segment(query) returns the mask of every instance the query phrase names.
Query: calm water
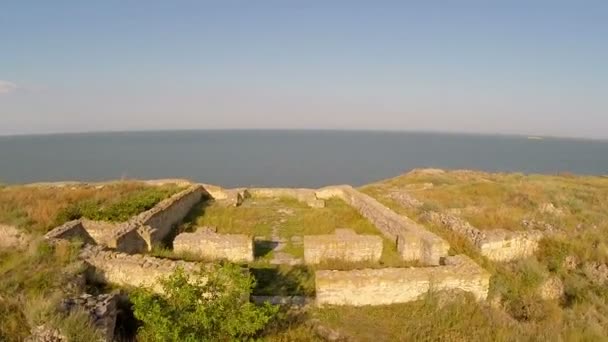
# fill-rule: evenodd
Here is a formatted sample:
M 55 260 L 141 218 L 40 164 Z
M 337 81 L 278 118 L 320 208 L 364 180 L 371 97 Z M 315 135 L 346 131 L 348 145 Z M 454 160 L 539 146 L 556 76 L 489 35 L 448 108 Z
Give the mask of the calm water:
M 98 133 L 88 134 L 0 137 L 0 182 L 9 183 L 66 180 L 105 180 L 123 177 L 136 178 L 184 178 L 231 187 L 252 185 L 317 187 L 323 185 L 345 183 L 359 185 L 397 175 L 410 169 L 420 167 L 461 168 L 495 171 L 520 171 L 528 173 L 555 173 L 565 171 L 584 174 L 608 174 L 608 142 L 559 139 L 531 140 L 524 137 L 516 137 L 415 133 L 307 131 L 168 131 L 162 132 Z

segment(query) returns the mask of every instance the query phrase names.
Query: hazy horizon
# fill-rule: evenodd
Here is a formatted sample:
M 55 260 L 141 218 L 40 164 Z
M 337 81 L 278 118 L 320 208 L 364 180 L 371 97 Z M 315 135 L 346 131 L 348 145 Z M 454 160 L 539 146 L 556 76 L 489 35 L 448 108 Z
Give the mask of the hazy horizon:
M 0 14 L 0 39 L 3 49 L 0 65 L 0 135 L 95 132 L 181 130 L 341 130 L 537 136 L 594 139 L 608 139 L 608 43 L 608 3 L 600 1 L 577 3 L 554 1 L 467 2 L 458 4 L 342 1 L 289 3 L 279 1 L 243 2 L 127 2 L 113 0 L 96 3 L 69 1 L 40 2 L 20 1 L 5 4 Z

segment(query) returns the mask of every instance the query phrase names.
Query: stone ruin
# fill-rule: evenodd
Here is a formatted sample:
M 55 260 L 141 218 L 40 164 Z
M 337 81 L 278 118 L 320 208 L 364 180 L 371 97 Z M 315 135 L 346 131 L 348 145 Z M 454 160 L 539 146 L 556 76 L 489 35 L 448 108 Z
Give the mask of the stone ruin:
M 46 235 L 48 240 L 78 238 L 87 243 L 79 256 L 90 267 L 86 274 L 91 281 L 129 287 L 147 286 L 162 294 L 158 280 L 170 275 L 179 267 L 188 272 L 195 272 L 205 265 L 199 262 L 190 262 L 152 257 L 143 254 L 175 233 L 175 228 L 196 205 L 208 197 L 224 205 L 240 206 L 245 198 L 292 197 L 314 208 L 325 207 L 325 200 L 335 197 L 344 201 L 372 223 L 382 235 L 360 235 L 349 229 L 338 229 L 332 234 L 303 237 L 304 263 L 316 264 L 334 260 L 349 262 L 371 261 L 378 262 L 382 254 L 384 238 L 395 244 L 403 261 L 417 261 L 426 267 L 360 269 L 348 271 L 320 270 L 315 272 L 316 298 L 264 296 L 252 297 L 255 302 L 269 301 L 273 303 L 301 305 L 313 302 L 319 305 L 383 305 L 417 300 L 430 290 L 463 290 L 471 293 L 479 300 L 485 299 L 488 291 L 490 274 L 464 255 L 448 256 L 449 245 L 446 241 L 405 216 L 397 214 L 373 198 L 347 185 L 325 187 L 321 189 L 283 189 L 254 188 L 224 189 L 213 185 L 190 184 L 188 188 L 162 201 L 153 208 L 119 224 L 93 221 L 84 219 L 72 221 L 56 228 Z M 205 260 L 226 260 L 239 263 L 248 263 L 254 260 L 254 237 L 240 234 L 218 234 L 215 229 L 200 227 L 197 231 L 178 234 L 172 242 L 174 252 L 194 255 Z M 87 310 L 98 306 L 86 304 L 100 301 L 87 296 L 86 299 L 72 299 L 71 306 L 84 305 Z M 503 251 L 515 247 L 492 245 L 489 251 Z M 111 318 L 100 317 L 93 321 L 112 322 Z M 501 241 L 514 241 L 509 237 L 503 237 Z
M 304 252 L 304 261 L 308 264 L 316 264 L 333 260 L 339 260 L 349 262 L 371 261 L 378 262 L 382 254 L 383 246 L 383 241 L 381 237 L 376 235 L 359 235 L 350 229 L 336 229 L 334 234 L 304 236 L 303 240 Z
M 77 297 L 63 299 L 60 305 L 60 310 L 67 313 L 77 310 L 81 310 L 88 314 L 94 326 L 102 332 L 102 337 L 104 341 L 113 341 L 117 315 L 118 311 L 117 307 L 118 297 L 114 292 L 109 294 L 103 294 L 96 296 L 89 294 L 83 294 Z
M 446 257 L 449 249 L 449 244 L 444 240 L 407 217 L 398 214 L 388 208 L 373 198 L 356 190 L 348 185 L 342 185 L 340 186 L 333 186 L 320 189 L 316 192 L 317 197 L 325 199 L 336 197 L 340 198 L 355 209 L 363 216 L 376 226 L 383 235 L 397 244 L 399 252 L 403 260 L 412 261 L 419 261 L 424 264 L 429 265 L 439 265 L 441 258 Z
M 468 222 L 455 215 L 447 213 L 428 212 L 423 215 L 424 221 L 435 223 L 464 237 L 474 245 L 479 250 L 480 254 L 493 261 L 498 261 L 505 262 L 527 257 L 533 254 L 538 248 L 539 241 L 543 238 L 543 234 L 539 230 L 516 231 L 509 231 L 500 229 L 496 229 L 487 231 L 482 231 L 474 227 Z
M 367 269 L 347 271 L 324 270 L 315 272 L 316 282 L 316 301 L 318 305 L 349 305 L 353 306 L 376 305 L 384 305 L 407 302 L 417 300 L 430 291 L 461 290 L 469 292 L 479 300 L 485 300 L 488 294 L 490 274 L 481 268 L 469 258 L 463 255 L 445 258 L 444 265 L 436 267 L 414 268 L 397 268 Z
M 218 234 L 215 229 L 204 228 L 192 233 L 182 233 L 176 236 L 173 242 L 173 251 L 180 253 L 187 253 L 208 260 L 227 260 L 233 262 L 251 262 L 254 260 L 253 237 L 242 234 Z

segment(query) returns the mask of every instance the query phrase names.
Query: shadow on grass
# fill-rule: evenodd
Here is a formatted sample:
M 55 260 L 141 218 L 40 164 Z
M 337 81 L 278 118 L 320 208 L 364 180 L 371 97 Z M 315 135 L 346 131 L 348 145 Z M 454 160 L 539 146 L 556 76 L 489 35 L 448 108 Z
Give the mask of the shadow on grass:
M 165 237 L 162 242 L 162 247 L 169 249 L 173 249 L 173 242 L 176 236 L 184 232 L 194 232 L 196 225 L 196 219 L 201 216 L 204 215 L 206 208 L 210 206 L 213 202 L 212 198 L 206 197 L 200 202 L 193 206 L 192 208 L 184 218 L 181 223 L 175 225 Z
M 261 258 L 267 255 L 275 249 L 279 244 L 277 241 L 265 240 L 261 240 L 257 241 L 254 241 L 254 257 L 257 258 Z
M 256 278 L 256 285 L 253 290 L 253 295 L 289 296 L 314 296 L 315 289 L 314 282 L 314 272 L 308 267 L 301 265 L 294 266 L 281 265 L 277 266 L 254 268 L 250 269 L 251 274 Z

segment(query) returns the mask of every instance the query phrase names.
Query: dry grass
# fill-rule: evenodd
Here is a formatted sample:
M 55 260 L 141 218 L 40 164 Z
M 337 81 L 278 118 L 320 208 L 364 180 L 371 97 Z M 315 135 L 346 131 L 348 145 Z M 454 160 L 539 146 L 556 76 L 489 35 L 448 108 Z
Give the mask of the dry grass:
M 605 340 L 608 335 L 608 290 L 589 277 L 583 266 L 591 263 L 608 264 L 608 179 L 604 177 L 557 175 L 496 174 L 466 171 L 453 171 L 440 174 L 412 173 L 366 186 L 362 189 L 396 211 L 417 220 L 428 210 L 450 212 L 465 219 L 481 230 L 499 228 L 513 230 L 553 228 L 544 232 L 548 234 L 534 257 L 510 263 L 493 263 L 482 257 L 466 238 L 438 226 L 427 224 L 427 228 L 446 239 L 451 244 L 450 254 L 467 254 L 492 274 L 489 299 L 497 304 L 493 307 L 483 304 L 461 304 L 448 310 L 421 304 L 409 304 L 371 309 L 341 308 L 328 311 L 340 317 L 322 316 L 329 321 L 333 318 L 337 325 L 353 332 L 364 340 L 371 340 L 376 336 L 399 340 L 503 340 L 510 341 L 533 340 Z M 541 300 L 538 294 L 539 285 L 550 277 L 558 277 L 564 283 L 565 295 L 561 300 Z M 391 191 L 405 191 L 424 204 L 420 207 L 405 206 L 389 196 Z M 579 263 L 572 269 L 564 268 L 565 257 L 574 258 Z M 538 222 L 537 226 L 525 227 L 522 220 Z M 377 328 L 364 322 L 365 318 L 372 316 Z M 552 212 L 541 209 L 550 203 L 557 209 Z M 413 317 L 409 312 L 426 308 Z M 414 328 L 425 333 L 419 335 L 411 333 Z M 425 316 L 434 326 L 426 326 Z M 460 312 L 469 312 L 465 318 Z M 376 316 L 386 318 L 376 320 Z M 451 312 L 449 317 L 443 315 Z

